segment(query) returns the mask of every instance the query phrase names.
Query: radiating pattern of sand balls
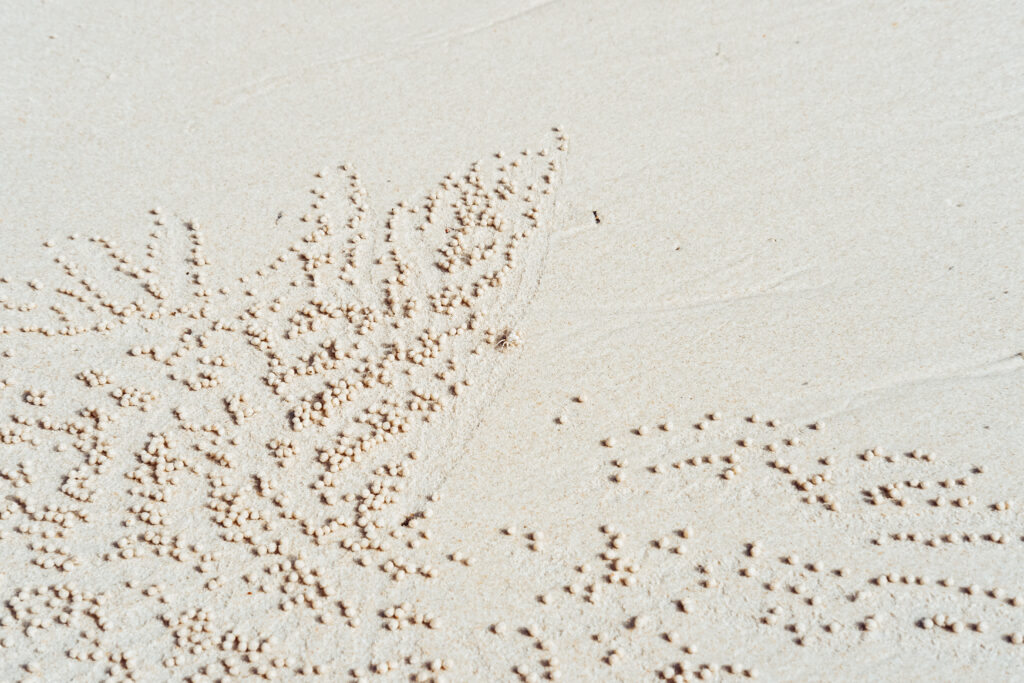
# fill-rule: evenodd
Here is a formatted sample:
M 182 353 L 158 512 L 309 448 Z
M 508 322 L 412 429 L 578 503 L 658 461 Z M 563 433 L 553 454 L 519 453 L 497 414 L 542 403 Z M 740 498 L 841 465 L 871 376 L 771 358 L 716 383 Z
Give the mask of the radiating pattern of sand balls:
M 421 197 L 375 215 L 359 174 L 347 165 L 321 170 L 298 211 L 283 211 L 275 229 L 300 231 L 302 237 L 249 275 L 229 281 L 200 223 L 157 207 L 146 217 L 145 238 L 125 245 L 103 236 L 56 235 L 40 247 L 48 266 L 25 282 L 4 278 L 0 287 L 0 487 L 1 570 L 0 665 L 5 680 L 238 680 L 316 677 L 326 680 L 711 680 L 793 677 L 779 666 L 807 651 L 826 659 L 869 657 L 879 642 L 944 643 L 962 657 L 1024 657 L 1024 586 L 1015 584 L 1024 555 L 1019 509 L 996 474 L 927 442 L 851 445 L 834 438 L 828 419 L 799 421 L 713 409 L 697 416 L 671 410 L 636 423 L 592 419 L 595 399 L 585 392 L 570 393 L 546 426 L 560 451 L 584 464 L 572 489 L 585 492 L 584 519 L 559 520 L 539 508 L 513 522 L 514 502 L 505 500 L 490 534 L 459 534 L 460 514 L 443 491 L 454 468 L 489 466 L 454 458 L 503 376 L 514 382 L 517 354 L 531 343 L 518 324 L 541 272 L 550 234 L 560 229 L 556 193 L 565 170 L 568 142 L 558 128 L 540 150 L 491 157 L 444 179 Z M 496 575 L 503 588 L 485 596 L 474 586 Z
M 567 137 L 557 128 L 543 148 L 477 162 L 464 174 L 450 174 L 425 196 L 374 217 L 359 175 L 347 165 L 319 172 L 305 207 L 280 219 L 304 228 L 304 237 L 253 273 L 232 283 L 218 278 L 218 255 L 207 250 L 200 222 L 152 209 L 145 244 L 120 244 L 103 236 L 60 235 L 42 245 L 55 268 L 26 283 L 3 280 L 1 331 L 3 402 L 11 416 L 0 430 L 5 498 L 2 511 L 7 603 L 2 639 L 11 675 L 210 680 L 324 675 L 331 680 L 400 671 L 419 680 L 442 680 L 455 666 L 440 635 L 407 652 L 385 634 L 409 630 L 444 631 L 443 616 L 408 600 L 390 601 L 386 585 L 443 582 L 474 559 L 431 542 L 433 508 L 440 500 L 423 473 L 451 442 L 452 418 L 496 368 L 522 341 L 514 327 L 517 308 L 533 285 L 567 148 Z M 277 636 L 246 625 L 283 621 L 293 630 L 316 622 L 318 638 L 335 639 L 345 656 L 315 661 Z

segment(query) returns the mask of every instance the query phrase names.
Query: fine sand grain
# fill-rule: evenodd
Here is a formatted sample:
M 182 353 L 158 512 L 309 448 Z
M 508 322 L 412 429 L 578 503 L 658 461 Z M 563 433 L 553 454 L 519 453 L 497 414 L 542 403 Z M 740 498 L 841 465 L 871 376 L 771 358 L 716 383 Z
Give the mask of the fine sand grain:
M 0 680 L 645 681 L 1019 680 L 1024 669 L 1024 232 L 1024 91 L 1020 86 L 1022 6 L 1012 3 L 744 3 L 269 3 L 230 10 L 199 3 L 7 3 L 0 14 Z

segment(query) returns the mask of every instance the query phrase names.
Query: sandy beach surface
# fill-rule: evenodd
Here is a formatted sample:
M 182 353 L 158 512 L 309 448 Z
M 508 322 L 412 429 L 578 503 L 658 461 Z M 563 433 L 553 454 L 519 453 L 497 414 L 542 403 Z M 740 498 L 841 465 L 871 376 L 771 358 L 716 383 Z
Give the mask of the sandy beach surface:
M 1012 2 L 723 2 L 198 3 L 4 2 L 0 11 L 0 681 L 646 681 L 1021 680 L 1024 676 L 1024 199 L 1024 5 Z

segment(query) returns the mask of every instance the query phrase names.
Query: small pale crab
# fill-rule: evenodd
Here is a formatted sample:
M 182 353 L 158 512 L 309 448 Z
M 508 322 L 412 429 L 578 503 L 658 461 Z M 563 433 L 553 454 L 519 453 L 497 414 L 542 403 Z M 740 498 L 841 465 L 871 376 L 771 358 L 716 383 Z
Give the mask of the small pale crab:
M 517 331 L 509 327 L 507 327 L 491 336 L 492 342 L 496 349 L 503 352 L 507 352 L 519 347 L 522 345 L 522 337 Z

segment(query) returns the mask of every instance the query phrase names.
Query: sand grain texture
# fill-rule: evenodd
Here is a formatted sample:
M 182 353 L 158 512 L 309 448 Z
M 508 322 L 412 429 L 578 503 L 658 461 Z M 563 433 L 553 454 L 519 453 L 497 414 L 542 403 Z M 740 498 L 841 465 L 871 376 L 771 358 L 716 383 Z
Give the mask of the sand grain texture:
M 5 4 L 0 53 L 0 548 L 0 680 L 165 680 L 1016 680 L 1024 666 L 1024 526 L 1021 522 L 1024 251 L 1021 8 L 1011 3 L 613 3 L 267 4 L 241 12 L 187 2 Z

